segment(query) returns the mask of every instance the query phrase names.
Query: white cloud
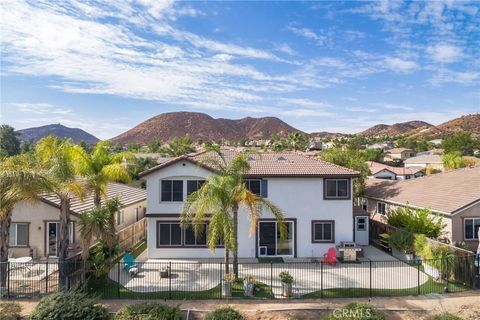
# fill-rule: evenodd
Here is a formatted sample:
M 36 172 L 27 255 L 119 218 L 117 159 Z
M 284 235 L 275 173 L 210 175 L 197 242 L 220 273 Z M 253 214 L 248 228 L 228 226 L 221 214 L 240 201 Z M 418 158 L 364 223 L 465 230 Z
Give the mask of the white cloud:
M 325 35 L 321 35 L 308 28 L 300 27 L 298 27 L 293 24 L 289 24 L 286 28 L 290 31 L 297 35 L 305 38 L 310 40 L 314 42 L 318 45 L 323 46 L 327 44 L 328 39 Z
M 385 60 L 386 66 L 393 71 L 399 73 L 406 73 L 411 72 L 417 68 L 418 66 L 416 62 L 409 60 L 404 60 L 400 58 L 394 57 L 387 57 Z
M 386 109 L 395 110 L 411 111 L 415 109 L 413 107 L 395 104 L 385 103 L 381 103 L 383 104 L 377 104 L 381 107 Z
M 378 110 L 374 108 L 356 107 L 346 107 L 348 108 L 344 108 L 348 111 L 354 112 L 367 113 L 373 113 L 377 111 Z
M 57 107 L 48 103 L 29 103 L 23 102 L 21 103 L 10 103 L 6 104 L 5 108 L 12 110 L 16 110 L 23 113 L 36 114 L 40 115 L 44 114 L 65 115 L 72 113 L 72 110 L 67 108 Z
M 279 44 L 275 46 L 275 48 L 277 51 L 285 53 L 289 55 L 297 55 L 298 53 L 287 44 L 285 43 L 281 44 Z
M 434 85 L 441 85 L 447 83 L 456 83 L 464 85 L 478 84 L 480 80 L 480 72 L 476 71 L 455 71 L 447 69 L 442 68 L 437 70 L 430 81 Z
M 458 60 L 462 57 L 463 53 L 462 54 L 462 49 L 456 46 L 447 44 L 439 44 L 434 46 L 429 46 L 426 51 L 431 57 L 434 61 L 442 63 L 449 63 L 454 62 Z

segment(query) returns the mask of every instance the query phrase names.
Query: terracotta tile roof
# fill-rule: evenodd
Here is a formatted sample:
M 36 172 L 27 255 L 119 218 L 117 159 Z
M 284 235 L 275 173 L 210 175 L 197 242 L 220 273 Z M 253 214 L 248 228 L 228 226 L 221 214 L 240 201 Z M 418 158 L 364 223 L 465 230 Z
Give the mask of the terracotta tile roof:
M 327 162 L 319 160 L 299 154 L 288 152 L 267 152 L 249 155 L 249 161 L 251 168 L 247 175 L 249 177 L 282 176 L 344 176 L 355 177 L 360 174 L 356 171 Z M 177 158 L 171 161 L 152 168 L 142 173 L 140 176 L 144 176 L 152 172 L 160 169 L 171 164 L 181 160 L 185 160 L 202 165 L 208 169 L 214 171 L 214 167 L 205 162 L 205 160 L 211 158 L 215 159 L 220 157 L 216 152 L 204 152 L 189 155 Z M 239 152 L 225 149 L 221 151 L 224 157 L 227 162 L 231 161 Z
M 456 170 L 446 173 L 441 173 L 415 179 L 398 181 L 374 179 L 370 179 L 366 181 L 366 197 L 383 200 L 388 202 L 404 204 L 408 204 L 416 207 L 427 208 L 445 213 L 454 213 L 466 206 L 475 202 L 480 201 L 480 167 L 475 168 L 465 168 Z
M 422 171 L 423 169 L 424 168 L 416 167 L 411 167 L 407 168 L 403 167 L 395 167 L 380 163 L 372 161 L 367 161 L 367 164 L 372 174 L 373 175 L 383 170 L 387 170 L 392 172 L 396 174 L 397 175 L 403 175 L 407 174 L 412 175 Z
M 404 161 L 404 163 L 408 163 L 415 164 L 419 163 L 422 164 L 432 164 L 430 163 L 442 164 L 443 162 L 441 155 L 433 154 L 431 155 L 423 155 L 409 158 Z
M 128 206 L 135 203 L 146 200 L 146 190 L 118 183 L 109 183 L 106 197 L 102 197 L 102 204 L 107 200 L 119 197 L 122 207 Z M 83 212 L 94 208 L 93 195 L 90 194 L 83 199 L 82 202 L 80 198 L 76 197 L 71 200 L 71 210 L 74 213 L 79 214 Z M 53 194 L 42 195 L 42 199 L 46 202 L 55 206 L 59 206 L 60 202 L 59 198 Z
M 404 148 L 393 148 L 385 150 L 385 153 L 396 154 L 398 154 L 405 151 L 409 151 L 413 152 L 413 150 L 412 149 Z

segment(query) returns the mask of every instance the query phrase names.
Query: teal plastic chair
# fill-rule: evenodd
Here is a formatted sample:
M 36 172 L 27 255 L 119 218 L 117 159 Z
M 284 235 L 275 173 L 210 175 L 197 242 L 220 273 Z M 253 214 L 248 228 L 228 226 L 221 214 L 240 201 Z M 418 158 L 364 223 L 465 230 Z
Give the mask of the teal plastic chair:
M 138 264 L 131 253 L 128 252 L 124 254 L 123 260 L 124 264 L 124 268 L 127 272 L 131 269 L 134 268 L 138 268 Z

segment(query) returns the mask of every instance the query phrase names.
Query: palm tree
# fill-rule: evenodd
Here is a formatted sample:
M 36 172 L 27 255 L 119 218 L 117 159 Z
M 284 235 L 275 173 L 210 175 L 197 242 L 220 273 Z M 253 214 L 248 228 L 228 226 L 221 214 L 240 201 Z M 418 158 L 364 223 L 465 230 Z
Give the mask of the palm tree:
M 115 213 L 118 211 L 121 204 L 118 198 L 107 200 L 103 207 L 97 208 L 97 207 L 81 215 L 79 221 L 79 229 L 83 244 L 82 247 L 84 248 L 82 252 L 84 258 L 87 259 L 89 255 L 89 248 L 95 240 L 104 240 L 108 247 L 113 247 L 116 239 L 115 220 Z
M 295 152 L 300 148 L 304 146 L 307 142 L 307 139 L 305 135 L 299 132 L 290 132 L 288 135 L 288 141 L 290 146 L 294 151 Z
M 134 158 L 129 152 L 113 154 L 110 151 L 110 143 L 106 141 L 102 141 L 97 144 L 91 153 L 86 152 L 83 148 L 77 145 L 72 147 L 74 161 L 73 163 L 78 174 L 86 180 L 86 185 L 88 190 L 93 192 L 94 201 L 95 207 L 100 208 L 101 204 L 101 198 L 106 194 L 109 182 L 118 181 L 127 183 L 131 181 L 131 177 L 129 172 L 122 162 Z
M 24 156 L 8 157 L 0 166 L 0 262 L 1 266 L 0 271 L 1 276 L 0 287 L 4 288 L 6 285 L 6 263 L 8 260 L 8 249 L 12 212 L 16 204 L 22 201 L 35 201 L 39 199 L 39 194 L 49 189 L 49 184 L 47 179 L 39 173 L 29 168 L 29 160 Z
M 466 166 L 466 161 L 462 158 L 461 153 L 457 151 L 458 152 L 453 152 L 444 154 L 442 158 L 443 165 L 446 170 L 452 170 L 464 167 Z
M 60 202 L 59 241 L 58 247 L 59 269 L 59 287 L 65 290 L 66 282 L 66 265 L 68 238 L 68 225 L 70 218 L 70 202 L 73 197 L 77 196 L 83 199 L 86 191 L 86 187 L 84 183 L 76 178 L 76 170 L 73 146 L 70 140 L 61 140 L 54 136 L 50 135 L 40 140 L 36 146 L 35 153 L 37 164 L 45 173 L 51 186 L 51 191 L 59 198 Z
M 243 153 L 238 155 L 229 162 L 225 160 L 222 153 L 218 152 L 219 157 L 205 158 L 202 162 L 214 167 L 220 176 L 209 177 L 200 189 L 190 195 L 182 210 L 182 225 L 191 223 L 194 228 L 196 234 L 201 232 L 202 224 L 208 213 L 212 214 L 208 231 L 208 248 L 214 248 L 218 240 L 223 236 L 225 247 L 225 253 L 226 273 L 228 273 L 228 251 L 231 250 L 233 254 L 233 270 L 236 277 L 238 277 L 238 212 L 240 207 L 245 207 L 250 220 L 250 237 L 255 231 L 263 208 L 273 214 L 279 225 L 281 238 L 286 239 L 287 231 L 282 210 L 271 202 L 249 191 L 244 182 L 243 178 L 250 168 L 248 161 L 248 153 Z

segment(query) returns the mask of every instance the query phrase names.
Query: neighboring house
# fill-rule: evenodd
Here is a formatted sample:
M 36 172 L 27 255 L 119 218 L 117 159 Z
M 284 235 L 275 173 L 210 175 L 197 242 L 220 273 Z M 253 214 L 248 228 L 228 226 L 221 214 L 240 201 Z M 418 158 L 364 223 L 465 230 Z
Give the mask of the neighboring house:
M 366 161 L 367 164 L 371 172 L 371 176 L 369 178 L 383 179 L 396 180 L 404 180 L 421 177 L 425 175 L 423 169 L 424 168 L 414 167 L 409 168 L 401 167 L 395 167 L 380 163 L 372 161 Z
M 29 256 L 32 252 L 35 256 L 42 257 L 56 257 L 58 251 L 60 204 L 58 197 L 49 194 L 41 197 L 40 201 L 33 203 L 22 202 L 16 205 L 12 213 L 12 224 L 10 230 L 10 247 L 12 252 L 15 257 L 22 256 Z M 102 199 L 102 203 L 107 199 L 119 198 L 122 206 L 115 216 L 116 228 L 120 230 L 136 222 L 144 217 L 146 210 L 146 191 L 141 189 L 118 183 L 109 183 L 106 197 Z M 82 213 L 94 208 L 93 195 L 88 195 L 83 201 L 79 198 L 72 199 L 71 204 L 69 231 L 69 243 L 74 247 L 81 247 L 81 241 L 77 221 Z
M 464 168 L 445 173 L 441 173 L 416 179 L 403 181 L 385 181 L 373 179 L 367 180 L 365 194 L 367 201 L 367 211 L 371 214 L 370 218 L 386 223 L 388 212 L 400 206 L 415 208 L 427 208 L 442 215 L 446 224 L 444 237 L 451 241 L 465 241 L 473 251 L 478 247 L 478 229 L 480 225 L 480 167 L 475 168 Z
M 441 156 L 437 154 L 433 154 L 429 155 L 423 155 L 410 158 L 404 161 L 404 164 L 406 168 L 414 167 L 419 168 L 417 167 L 423 168 L 427 168 L 432 169 L 439 170 L 443 171 L 444 167 L 443 168 L 443 163 L 442 156 Z
M 432 155 L 442 155 L 443 153 L 443 149 L 441 149 L 435 148 L 437 149 L 432 149 L 427 151 L 419 152 L 415 155 L 417 156 Z
M 323 151 L 324 150 L 329 149 L 335 147 L 336 143 L 337 142 L 325 142 L 326 143 L 322 143 L 321 147 Z
M 276 221 L 270 213 L 263 212 L 254 234 L 249 238 L 249 220 L 244 208 L 240 210 L 238 232 L 239 243 L 238 252 L 240 258 L 273 257 L 321 257 L 327 250 L 342 241 L 352 241 L 354 237 L 352 190 L 351 178 L 358 177 L 358 172 L 329 163 L 306 157 L 296 153 L 260 153 L 249 156 L 250 170 L 245 177 L 245 181 L 250 191 L 267 198 L 283 210 L 288 231 L 288 239 L 280 240 Z M 220 247 L 212 253 L 206 246 L 207 232 L 196 238 L 191 228 L 182 229 L 180 222 L 180 213 L 188 195 L 199 189 L 208 177 L 216 174 L 214 169 L 201 160 L 218 155 L 212 151 L 178 158 L 150 169 L 140 175 L 147 181 L 147 217 L 148 221 L 147 244 L 147 258 L 222 258 L 224 250 Z M 357 241 L 368 245 L 368 224 L 362 223 Z M 231 150 L 221 150 L 227 162 L 233 159 L 237 153 Z
M 369 145 L 366 145 L 366 149 L 378 149 L 383 151 L 391 147 L 391 143 L 385 142 L 381 143 L 377 143 Z
M 393 149 L 389 149 L 385 150 L 384 157 L 384 162 L 400 162 L 404 161 L 409 158 L 413 157 L 416 155 L 414 150 L 405 148 L 391 148 Z

